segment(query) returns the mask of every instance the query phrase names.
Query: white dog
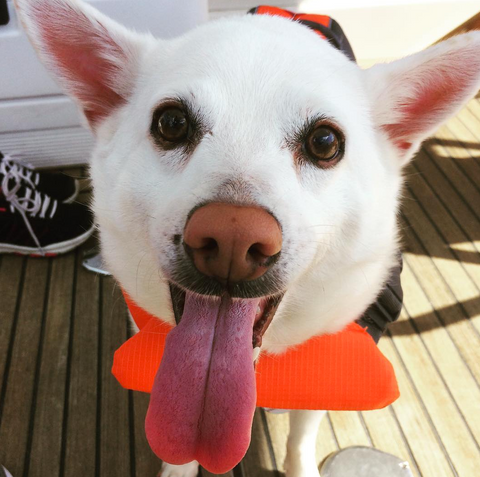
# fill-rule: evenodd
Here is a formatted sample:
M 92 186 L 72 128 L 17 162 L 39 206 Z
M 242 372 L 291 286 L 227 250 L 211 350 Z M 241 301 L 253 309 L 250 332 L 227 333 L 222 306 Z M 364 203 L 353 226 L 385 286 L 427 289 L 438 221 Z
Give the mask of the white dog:
M 97 140 L 90 167 L 95 192 L 93 206 L 100 229 L 103 252 L 111 271 L 124 289 L 143 308 L 169 322 L 182 318 L 172 343 L 171 362 L 163 377 L 167 382 L 183 371 L 188 382 L 190 370 L 182 368 L 182 360 L 207 359 L 193 374 L 209 388 L 181 402 L 187 422 L 207 393 L 215 410 L 227 405 L 224 414 L 196 416 L 214 437 L 216 431 L 230 447 L 249 439 L 249 420 L 251 404 L 237 399 L 229 386 L 252 389 L 252 334 L 255 346 L 277 354 L 318 334 L 335 332 L 359 317 L 377 296 L 389 274 L 397 249 L 397 210 L 402 180 L 401 171 L 427 137 L 480 89 L 480 33 L 459 36 L 407 58 L 364 70 L 305 26 L 282 18 L 251 15 L 211 22 L 179 38 L 167 41 L 131 32 L 78 0 L 15 0 L 21 20 L 40 57 L 81 108 Z M 288 477 L 316 476 L 315 437 L 322 412 L 298 411 L 292 413 L 286 467 Z M 196 461 L 179 465 L 163 464 L 162 476 L 196 476 Z M 166 423 L 164 429 L 182 428 L 188 441 L 186 423 Z M 214 371 L 224 361 L 227 370 L 219 380 Z M 263 314 L 274 315 L 267 331 Z M 212 449 L 204 462 L 220 458 Z M 188 446 L 182 441 L 172 446 Z

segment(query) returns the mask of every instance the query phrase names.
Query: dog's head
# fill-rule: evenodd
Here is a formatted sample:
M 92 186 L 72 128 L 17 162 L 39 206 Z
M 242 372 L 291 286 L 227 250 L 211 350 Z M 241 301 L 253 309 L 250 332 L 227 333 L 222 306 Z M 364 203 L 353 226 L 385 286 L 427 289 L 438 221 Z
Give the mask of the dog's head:
M 459 37 L 402 60 L 363 71 L 339 51 L 304 26 L 282 18 L 249 16 L 212 22 L 180 38 L 166 41 L 130 32 L 77 0 L 17 0 L 17 6 L 34 46 L 66 90 L 77 101 L 97 139 L 91 166 L 94 189 L 94 208 L 100 228 L 104 255 L 111 270 L 132 298 L 151 313 L 171 322 L 183 318 L 171 348 L 186 348 L 186 336 L 205 333 L 222 348 L 222 360 L 233 348 L 241 350 L 237 363 L 251 362 L 251 342 L 275 353 L 321 333 L 337 331 L 360 315 L 379 293 L 393 263 L 397 245 L 396 215 L 401 183 L 401 170 L 429 134 L 478 90 L 480 79 L 480 34 Z M 243 367 L 229 362 L 241 376 Z M 185 360 L 174 351 L 172 361 Z M 209 366 L 221 361 L 210 357 Z M 197 352 L 205 352 L 204 341 Z

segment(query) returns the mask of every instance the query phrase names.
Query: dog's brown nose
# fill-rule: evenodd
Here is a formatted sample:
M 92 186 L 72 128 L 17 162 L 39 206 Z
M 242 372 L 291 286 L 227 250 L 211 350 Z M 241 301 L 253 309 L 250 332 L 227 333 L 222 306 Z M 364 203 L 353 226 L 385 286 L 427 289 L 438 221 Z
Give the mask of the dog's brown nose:
M 263 275 L 275 262 L 282 246 L 282 235 L 280 227 L 276 219 L 264 209 L 256 207 L 239 206 L 223 203 L 209 203 L 195 211 L 187 222 L 184 232 L 184 244 L 196 267 L 203 274 L 225 281 L 236 282 L 255 279 Z

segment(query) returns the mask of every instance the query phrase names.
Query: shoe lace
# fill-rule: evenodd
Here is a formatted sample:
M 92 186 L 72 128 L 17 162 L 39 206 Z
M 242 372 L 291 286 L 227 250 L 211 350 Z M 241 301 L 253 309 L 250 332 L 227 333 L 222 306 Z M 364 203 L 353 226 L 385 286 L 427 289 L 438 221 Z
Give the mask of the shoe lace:
M 0 162 L 0 173 L 6 174 L 9 173 L 15 176 L 18 180 L 22 180 L 26 182 L 29 186 L 35 189 L 39 182 L 40 176 L 37 172 L 34 171 L 32 167 L 28 164 L 23 163 L 20 158 L 7 154 L 3 156 Z
M 38 191 L 25 186 L 23 188 L 21 178 L 16 168 L 2 168 L 0 171 L 3 176 L 1 189 L 6 199 L 10 206 L 12 212 L 17 211 L 20 213 L 31 236 L 43 256 L 43 250 L 37 237 L 30 223 L 28 216 L 33 217 L 39 216 L 41 218 L 45 218 L 50 207 L 49 218 L 52 219 L 57 211 L 57 200 L 53 199 L 49 196 Z M 23 197 L 20 197 L 21 188 L 25 191 Z

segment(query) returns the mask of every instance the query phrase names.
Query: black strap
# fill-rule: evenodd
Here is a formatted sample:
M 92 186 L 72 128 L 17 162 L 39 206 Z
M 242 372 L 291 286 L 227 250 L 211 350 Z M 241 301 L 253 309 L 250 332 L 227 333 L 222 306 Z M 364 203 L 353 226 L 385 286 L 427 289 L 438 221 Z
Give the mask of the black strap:
M 333 19 L 329 19 L 331 20 L 330 27 L 328 28 L 321 24 L 307 20 L 299 19 L 298 22 L 307 26 L 312 29 L 320 32 L 333 46 L 341 51 L 350 59 L 355 62 L 356 60 L 353 50 L 345 34 L 338 23 Z
M 7 4 L 7 0 L 0 0 L 0 26 L 8 24 L 10 19 Z
M 401 312 L 403 301 L 403 292 L 400 277 L 403 266 L 403 261 L 400 254 L 398 263 L 391 271 L 389 279 L 387 283 L 375 302 L 367 309 L 363 315 L 357 322 L 361 326 L 369 333 L 377 343 L 381 337 L 391 323 L 397 320 Z

